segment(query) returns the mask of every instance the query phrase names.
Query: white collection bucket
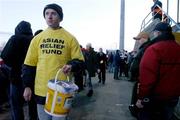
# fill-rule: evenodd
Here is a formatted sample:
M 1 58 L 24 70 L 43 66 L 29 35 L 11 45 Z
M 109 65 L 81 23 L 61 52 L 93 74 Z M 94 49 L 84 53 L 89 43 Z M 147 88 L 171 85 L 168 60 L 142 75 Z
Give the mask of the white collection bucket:
M 69 112 L 70 111 L 73 99 L 73 96 L 75 92 L 78 88 L 78 86 L 73 83 L 74 82 L 69 81 L 69 76 L 68 78 L 67 76 L 68 80 L 62 80 L 64 81 L 58 80 L 57 79 L 58 75 L 61 70 L 61 68 L 57 73 L 55 79 L 56 80 L 50 80 L 48 83 L 48 87 L 46 99 L 45 108 L 44 107 L 45 112 L 53 116 L 60 117 L 66 117 Z

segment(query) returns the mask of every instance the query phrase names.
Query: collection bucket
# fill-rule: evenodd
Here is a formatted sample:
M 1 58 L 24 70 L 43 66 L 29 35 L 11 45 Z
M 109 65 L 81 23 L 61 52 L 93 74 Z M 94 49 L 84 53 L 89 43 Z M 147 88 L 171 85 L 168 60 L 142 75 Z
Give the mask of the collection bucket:
M 57 72 L 55 79 L 53 80 L 49 80 L 48 84 L 48 88 L 46 98 L 45 109 L 44 107 L 45 112 L 53 116 L 60 117 L 66 117 L 69 112 L 71 108 L 73 99 L 73 96 L 75 92 L 78 88 L 72 81 L 69 81 L 69 76 L 68 78 L 67 76 L 68 80 L 57 80 L 57 77 L 61 69 Z

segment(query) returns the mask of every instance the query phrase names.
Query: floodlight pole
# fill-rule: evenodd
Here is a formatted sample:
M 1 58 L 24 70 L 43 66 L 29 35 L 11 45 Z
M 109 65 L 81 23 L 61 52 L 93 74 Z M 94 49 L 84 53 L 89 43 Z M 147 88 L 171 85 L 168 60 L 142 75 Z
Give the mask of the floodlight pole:
M 177 23 L 179 23 L 179 13 L 180 15 L 179 11 L 179 7 L 180 3 L 179 0 L 177 2 Z
M 125 0 L 121 0 L 121 4 L 120 7 L 121 5 L 120 11 L 121 9 L 120 14 L 120 34 L 119 47 L 120 51 L 122 49 L 124 49 L 124 33 L 125 29 L 124 31 L 125 21 Z
M 167 15 L 169 15 L 169 0 L 167 0 Z

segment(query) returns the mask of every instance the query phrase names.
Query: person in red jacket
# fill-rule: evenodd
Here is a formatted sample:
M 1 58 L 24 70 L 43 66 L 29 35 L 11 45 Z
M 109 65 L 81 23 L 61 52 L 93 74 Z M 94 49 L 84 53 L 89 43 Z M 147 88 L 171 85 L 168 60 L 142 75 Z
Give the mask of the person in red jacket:
M 140 84 L 139 88 L 138 99 L 136 105 L 138 108 L 142 108 L 138 116 L 139 120 L 172 120 L 174 107 L 177 105 L 179 96 L 180 96 L 180 80 L 179 82 L 180 74 L 180 51 L 180 45 L 176 42 L 174 37 L 172 33 L 172 30 L 169 24 L 165 23 L 160 23 L 158 24 L 157 24 L 154 30 L 154 37 L 155 37 L 154 41 L 156 41 L 156 42 L 147 48 L 141 60 L 140 67 Z

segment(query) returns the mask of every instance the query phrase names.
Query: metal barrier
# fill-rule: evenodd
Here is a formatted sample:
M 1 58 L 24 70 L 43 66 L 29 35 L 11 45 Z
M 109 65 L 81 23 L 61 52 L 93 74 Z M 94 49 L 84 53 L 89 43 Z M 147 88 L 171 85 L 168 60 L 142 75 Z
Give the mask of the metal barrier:
M 151 25 L 154 21 L 154 19 L 153 19 L 155 15 L 162 11 L 163 15 L 162 13 L 162 17 L 164 20 L 163 16 L 166 16 L 167 18 L 167 20 L 168 18 L 171 25 L 174 24 L 178 29 L 179 31 L 180 29 L 180 25 L 173 20 L 159 5 L 156 6 L 160 9 L 156 14 L 155 14 L 152 16 L 151 17 L 148 21 L 147 19 L 152 13 L 152 11 L 148 13 L 148 14 L 143 20 L 141 25 L 140 32 L 143 31 L 145 31 L 143 30 L 149 26 L 149 25 L 153 26 Z M 162 21 L 159 22 L 166 22 L 162 20 Z

